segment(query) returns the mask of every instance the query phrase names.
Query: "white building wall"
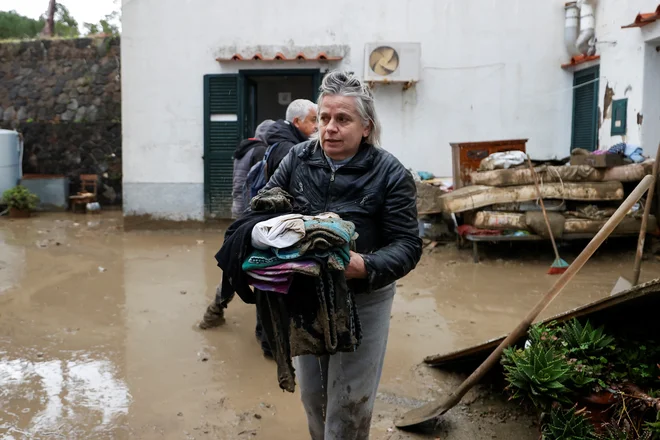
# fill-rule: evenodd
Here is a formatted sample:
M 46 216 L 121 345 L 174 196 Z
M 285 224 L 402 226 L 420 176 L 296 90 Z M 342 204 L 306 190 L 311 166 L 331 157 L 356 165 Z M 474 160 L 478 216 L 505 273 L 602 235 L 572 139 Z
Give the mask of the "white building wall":
M 384 125 L 383 147 L 394 153 L 408 167 L 432 172 L 440 176 L 451 176 L 451 142 L 529 138 L 528 151 L 536 158 L 566 157 L 569 153 L 571 129 L 572 73 L 559 68 L 569 58 L 563 43 L 564 2 L 517 0 L 339 0 L 328 4 L 280 0 L 276 2 L 245 0 L 236 2 L 208 0 L 123 0 L 123 32 L 122 36 L 124 207 L 126 215 L 149 214 L 159 218 L 178 219 L 203 219 L 203 74 L 230 73 L 252 68 L 316 68 L 316 63 L 217 63 L 214 58 L 229 47 L 243 53 L 259 45 L 311 46 L 348 45 L 351 51 L 338 66 L 362 74 L 365 43 L 376 41 L 422 42 L 422 80 L 408 92 L 397 86 L 376 86 L 377 109 Z M 618 94 L 624 94 L 625 81 L 611 77 Z
M 203 163 L 202 76 L 209 73 L 231 73 L 243 68 L 291 68 L 291 63 L 216 63 L 215 58 L 222 48 L 234 46 L 239 53 L 257 45 L 350 45 L 350 55 L 338 66 L 362 74 L 364 44 L 373 41 L 420 41 L 422 45 L 422 76 L 418 86 L 403 92 L 400 86 L 378 86 L 375 91 L 378 109 L 384 126 L 384 147 L 396 154 L 406 166 L 444 176 L 451 176 L 451 155 L 449 142 L 521 138 L 529 138 L 528 149 L 536 157 L 561 157 L 568 154 L 570 138 L 571 75 L 558 67 L 568 59 L 563 44 L 563 5 L 550 2 L 530 2 L 523 0 L 481 0 L 339 1 L 321 13 L 318 5 L 285 0 L 267 5 L 260 1 L 220 2 L 209 0 L 124 0 L 122 48 L 125 213 L 176 219 L 201 219 L 203 215 Z M 301 68 L 318 67 L 306 63 L 295 65 Z
M 596 36 L 598 40 L 597 50 L 601 57 L 599 105 L 602 117 L 599 135 L 601 149 L 606 149 L 620 142 L 625 142 L 643 146 L 646 154 L 654 154 L 660 140 L 659 133 L 656 128 L 660 118 L 660 69 L 657 63 L 658 56 L 655 45 L 648 44 L 660 29 L 657 23 L 641 28 L 622 29 L 623 26 L 633 23 L 638 13 L 654 12 L 659 5 L 659 0 L 600 0 L 596 12 Z M 611 118 L 612 114 L 611 101 L 628 97 L 627 118 L 627 132 L 625 136 L 611 134 Z

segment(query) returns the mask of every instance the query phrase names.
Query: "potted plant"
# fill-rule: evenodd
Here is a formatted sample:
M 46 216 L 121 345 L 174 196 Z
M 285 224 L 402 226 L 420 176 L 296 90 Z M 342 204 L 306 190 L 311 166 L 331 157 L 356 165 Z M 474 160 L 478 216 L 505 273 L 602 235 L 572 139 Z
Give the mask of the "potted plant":
M 23 186 L 20 185 L 8 190 L 3 193 L 3 201 L 9 208 L 9 218 L 25 218 L 30 217 L 31 212 L 35 209 L 39 201 L 39 197 L 31 192 Z

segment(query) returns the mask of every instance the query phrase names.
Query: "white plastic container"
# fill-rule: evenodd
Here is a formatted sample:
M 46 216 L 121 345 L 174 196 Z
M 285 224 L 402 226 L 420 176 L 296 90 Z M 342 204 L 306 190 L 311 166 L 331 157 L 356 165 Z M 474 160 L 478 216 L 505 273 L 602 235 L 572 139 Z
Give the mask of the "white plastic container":
M 18 132 L 10 130 L 6 130 L 0 129 L 0 199 L 3 192 L 14 187 L 20 182 L 22 171 L 21 163 L 22 159 L 22 144 Z

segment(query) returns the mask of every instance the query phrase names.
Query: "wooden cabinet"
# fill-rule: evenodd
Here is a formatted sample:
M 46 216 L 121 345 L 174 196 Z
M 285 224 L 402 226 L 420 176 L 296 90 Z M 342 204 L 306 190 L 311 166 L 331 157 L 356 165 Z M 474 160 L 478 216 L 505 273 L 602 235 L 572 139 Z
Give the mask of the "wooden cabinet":
M 527 139 L 509 140 L 478 142 L 451 143 L 452 151 L 452 168 L 454 184 L 455 189 L 470 185 L 470 173 L 478 169 L 480 165 L 481 161 L 493 153 L 506 151 L 517 150 L 526 152 L 526 145 Z

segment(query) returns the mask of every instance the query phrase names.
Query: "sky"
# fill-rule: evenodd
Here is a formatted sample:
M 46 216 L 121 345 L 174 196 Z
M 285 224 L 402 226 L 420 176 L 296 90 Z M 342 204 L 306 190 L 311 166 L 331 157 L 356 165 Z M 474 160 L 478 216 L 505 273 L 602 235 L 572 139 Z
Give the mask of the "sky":
M 66 6 L 74 18 L 78 21 L 79 27 L 82 31 L 84 22 L 96 23 L 106 15 L 120 8 L 120 1 L 116 5 L 114 0 L 58 0 L 58 2 Z M 5 11 L 14 10 L 20 14 L 33 18 L 37 18 L 43 14 L 48 7 L 49 0 L 0 0 L 0 9 Z

